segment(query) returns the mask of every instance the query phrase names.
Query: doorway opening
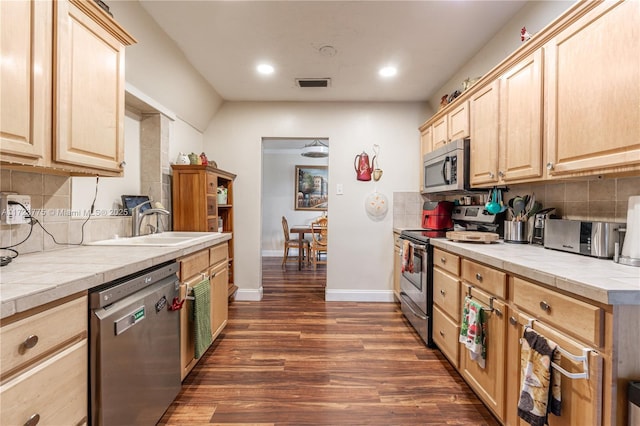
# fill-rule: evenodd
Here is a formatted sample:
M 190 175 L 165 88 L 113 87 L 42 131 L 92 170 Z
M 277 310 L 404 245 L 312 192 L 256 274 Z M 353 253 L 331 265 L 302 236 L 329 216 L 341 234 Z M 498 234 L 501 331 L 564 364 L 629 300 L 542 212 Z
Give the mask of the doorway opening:
M 300 155 L 311 145 L 329 147 L 328 137 L 303 137 L 299 138 L 262 138 L 261 246 L 262 268 L 262 285 L 265 298 L 274 292 L 282 292 L 282 287 L 286 287 L 286 294 L 290 289 L 292 295 L 304 293 L 305 289 L 313 293 L 321 291 L 323 300 L 326 283 L 327 263 L 313 265 L 305 258 L 299 265 L 297 248 L 289 248 L 287 261 L 283 263 L 285 255 L 285 234 L 282 217 L 286 218 L 288 228 L 308 226 L 319 218 L 328 215 L 328 156 L 314 155 L 310 157 Z M 289 238 L 296 241 L 299 237 L 299 233 L 289 233 Z M 311 234 L 304 234 L 304 239 L 311 241 Z

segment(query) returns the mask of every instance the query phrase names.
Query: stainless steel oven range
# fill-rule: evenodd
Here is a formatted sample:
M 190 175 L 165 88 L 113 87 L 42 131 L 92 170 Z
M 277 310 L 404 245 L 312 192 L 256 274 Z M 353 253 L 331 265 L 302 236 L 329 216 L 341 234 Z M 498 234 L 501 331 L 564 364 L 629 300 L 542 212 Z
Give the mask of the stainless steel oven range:
M 401 232 L 400 238 L 402 243 L 403 269 L 400 282 L 400 292 L 402 312 L 423 340 L 427 346 L 433 347 L 432 336 L 432 299 L 433 295 L 432 284 L 432 257 L 433 249 L 429 242 L 430 238 L 445 237 L 445 232 L 441 231 L 413 230 L 406 230 Z

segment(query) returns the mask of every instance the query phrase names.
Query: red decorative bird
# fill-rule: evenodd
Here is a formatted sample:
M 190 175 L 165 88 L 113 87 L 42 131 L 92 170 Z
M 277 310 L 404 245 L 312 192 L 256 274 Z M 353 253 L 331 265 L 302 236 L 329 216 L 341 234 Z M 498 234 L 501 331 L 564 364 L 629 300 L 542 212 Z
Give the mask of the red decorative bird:
M 523 42 L 528 40 L 531 38 L 532 34 L 529 33 L 526 29 L 526 27 L 522 27 L 521 32 L 521 41 Z

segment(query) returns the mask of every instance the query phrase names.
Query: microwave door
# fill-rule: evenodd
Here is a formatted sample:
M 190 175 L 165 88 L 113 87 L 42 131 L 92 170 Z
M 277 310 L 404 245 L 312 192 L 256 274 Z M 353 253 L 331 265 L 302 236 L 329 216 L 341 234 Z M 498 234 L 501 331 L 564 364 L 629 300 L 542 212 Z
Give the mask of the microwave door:
M 451 156 L 445 156 L 429 162 L 425 162 L 424 167 L 424 187 L 427 192 L 430 192 L 449 189 L 449 185 L 451 184 Z

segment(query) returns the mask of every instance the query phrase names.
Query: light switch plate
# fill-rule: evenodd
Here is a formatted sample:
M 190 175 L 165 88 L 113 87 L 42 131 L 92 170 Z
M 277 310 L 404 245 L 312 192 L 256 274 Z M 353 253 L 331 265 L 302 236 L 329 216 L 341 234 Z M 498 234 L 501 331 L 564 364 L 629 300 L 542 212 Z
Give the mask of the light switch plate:
M 343 189 L 343 184 L 336 184 L 336 194 L 338 195 L 342 195 L 344 194 Z

